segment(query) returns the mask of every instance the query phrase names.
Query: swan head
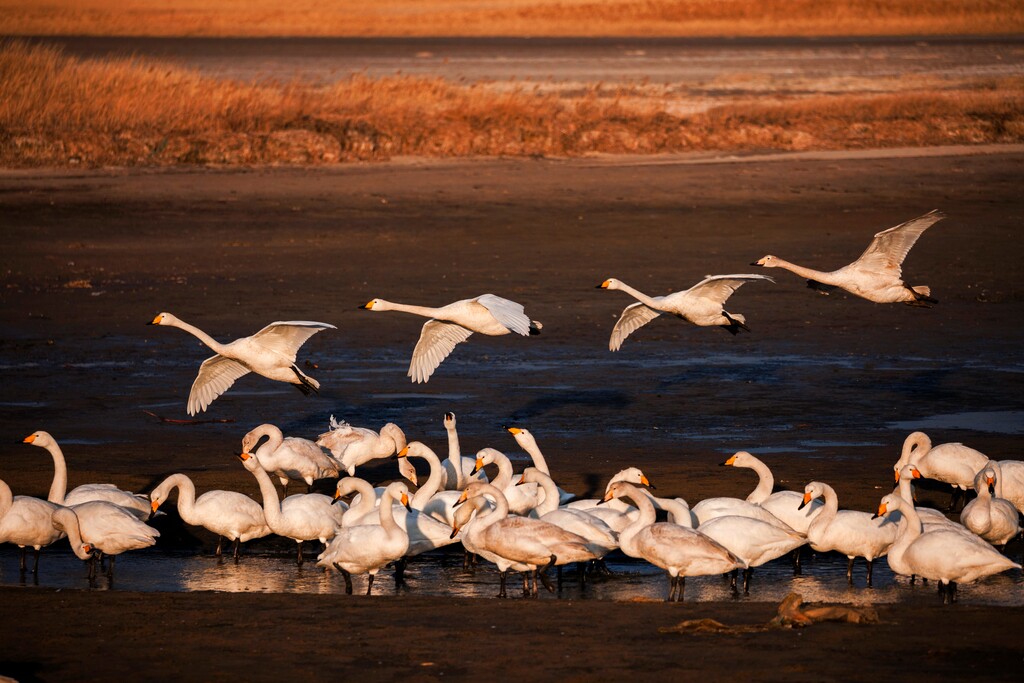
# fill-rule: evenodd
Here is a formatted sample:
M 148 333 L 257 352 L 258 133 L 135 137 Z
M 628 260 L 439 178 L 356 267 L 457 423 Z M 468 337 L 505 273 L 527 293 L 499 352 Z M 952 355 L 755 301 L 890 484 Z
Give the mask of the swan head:
M 414 485 L 418 485 L 418 478 L 415 468 L 409 460 L 409 456 L 411 448 L 416 442 L 402 450 L 397 456 L 399 459 L 399 471 L 402 477 L 408 480 Z
M 974 485 L 975 490 L 980 492 L 982 489 L 986 489 L 990 494 L 994 495 L 995 493 L 996 474 L 992 468 L 984 468 L 975 475 Z
M 635 500 L 634 496 L 638 495 L 638 489 L 631 483 L 624 481 L 613 481 L 608 486 L 605 495 L 599 503 L 605 503 L 617 498 L 627 497 Z
M 721 464 L 721 466 L 747 467 L 751 467 L 754 461 L 757 461 L 757 458 L 748 452 L 744 451 L 737 452 Z
M 522 471 L 520 478 L 516 483 L 516 486 L 522 485 L 528 483 L 539 483 L 541 479 L 541 472 L 534 467 L 527 467 Z
M 268 423 L 258 426 L 244 435 L 242 441 L 242 448 L 243 452 L 252 452 L 263 437 L 283 439 L 283 434 L 279 428 L 274 425 Z
M 622 282 L 614 278 L 608 278 L 595 287 L 602 289 L 620 289 Z
M 241 461 L 246 470 L 253 472 L 260 468 L 260 463 L 254 454 L 248 451 L 244 451 L 237 456 Z
M 536 439 L 528 429 L 517 427 L 510 427 L 506 426 L 502 427 L 511 434 L 512 434 L 518 444 L 525 449 L 536 448 Z
M 446 429 L 451 430 L 456 427 L 456 420 L 454 412 L 446 412 L 443 419 L 443 423 Z
M 163 325 L 165 326 L 170 325 L 172 326 L 179 321 L 174 315 L 166 312 L 159 312 L 147 325 Z
M 651 489 L 657 489 L 648 479 L 640 469 L 635 467 L 629 467 L 617 473 L 612 478 L 609 484 L 606 488 L 606 492 L 613 482 L 624 482 L 633 484 L 646 486 Z
M 390 310 L 389 302 L 383 299 L 375 298 L 358 307 L 359 309 L 379 311 Z
M 756 261 L 749 264 L 753 266 L 768 267 L 778 267 L 780 259 L 778 257 L 769 254 Z
M 34 432 L 23 439 L 23 443 L 29 444 L 43 448 L 47 448 L 55 444 L 56 442 L 48 432 L 39 430 Z
M 475 474 L 487 465 L 494 464 L 501 458 L 505 457 L 501 452 L 496 450 L 497 449 L 487 447 L 480 450 L 476 455 L 476 463 L 472 474 Z
M 895 511 L 900 510 L 903 506 L 903 502 L 902 498 L 894 494 L 888 494 L 881 499 L 877 513 L 873 518 L 885 516 Z
M 407 486 L 404 482 L 392 482 L 385 490 L 385 495 L 389 495 L 392 499 L 401 503 L 408 511 L 410 508 L 410 503 L 409 490 Z
M 805 486 L 805 490 L 803 500 L 798 508 L 801 509 L 815 499 L 824 495 L 825 491 L 825 485 L 820 482 L 812 481 Z

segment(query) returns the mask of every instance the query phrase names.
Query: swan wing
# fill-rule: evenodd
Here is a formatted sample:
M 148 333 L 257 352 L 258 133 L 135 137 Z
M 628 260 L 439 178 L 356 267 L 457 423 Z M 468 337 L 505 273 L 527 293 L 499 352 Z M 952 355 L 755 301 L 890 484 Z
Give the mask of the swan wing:
M 204 361 L 194 382 L 188 400 L 187 411 L 190 416 L 206 410 L 214 400 L 230 388 L 237 379 L 249 373 L 249 368 L 234 360 L 225 357 L 218 354 Z
M 408 375 L 416 383 L 427 382 L 432 373 L 440 364 L 454 349 L 457 344 L 466 341 L 472 334 L 471 330 L 453 323 L 431 319 L 424 324 L 421 334 L 413 353 Z
M 882 270 L 895 268 L 899 274 L 902 263 L 913 246 L 926 229 L 947 216 L 936 209 L 924 215 L 878 233 L 861 256 L 855 262 L 859 268 L 876 272 Z
M 524 306 L 516 302 L 491 294 L 485 294 L 476 298 L 476 302 L 485 307 L 498 322 L 512 332 L 525 336 L 530 335 L 530 319 L 525 313 Z
M 774 283 L 774 279 L 768 276 L 756 274 L 730 274 L 709 276 L 689 289 L 687 293 L 691 295 L 712 300 L 722 305 L 737 289 L 747 282 L 758 280 L 766 280 Z
M 609 343 L 609 350 L 618 351 L 625 339 L 635 331 L 660 315 L 660 311 L 653 309 L 642 303 L 635 303 L 626 307 L 613 328 Z
M 335 326 L 326 323 L 311 321 L 278 321 L 270 324 L 252 336 L 251 339 L 262 347 L 288 358 L 290 363 L 294 363 L 298 349 L 312 336 L 325 329 L 336 329 Z

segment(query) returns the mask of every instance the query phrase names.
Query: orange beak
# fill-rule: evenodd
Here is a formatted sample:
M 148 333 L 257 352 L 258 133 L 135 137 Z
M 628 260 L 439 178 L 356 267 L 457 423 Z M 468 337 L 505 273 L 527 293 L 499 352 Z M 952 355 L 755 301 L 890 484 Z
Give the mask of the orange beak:
M 29 444 L 33 443 L 36 437 L 37 436 L 33 433 L 23 439 L 23 443 L 25 443 Z
M 160 505 L 160 502 L 154 499 L 151 503 L 151 510 L 154 514 L 157 511 Z
M 880 516 L 884 515 L 887 511 L 887 504 L 883 502 L 879 506 L 878 510 L 877 515 Z
M 407 457 L 409 448 L 407 444 L 397 455 L 397 457 L 401 458 L 403 457 Z

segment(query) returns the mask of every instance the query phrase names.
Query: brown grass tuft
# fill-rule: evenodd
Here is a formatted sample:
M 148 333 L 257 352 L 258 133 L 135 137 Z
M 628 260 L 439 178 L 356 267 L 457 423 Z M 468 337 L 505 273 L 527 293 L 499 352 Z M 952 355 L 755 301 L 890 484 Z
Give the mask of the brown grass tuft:
M 596 153 L 664 153 L 700 150 L 806 150 L 1024 141 L 1024 78 L 993 81 L 947 91 L 927 90 L 894 95 L 819 97 L 773 104 L 734 104 L 687 116 L 671 115 L 668 95 L 651 95 L 634 87 L 592 87 L 570 97 L 526 87 L 503 91 L 486 85 L 456 86 L 441 79 L 401 77 L 378 79 L 355 76 L 325 88 L 300 84 L 251 84 L 207 78 L 193 71 L 136 59 L 96 61 L 68 58 L 54 48 L 14 42 L 0 46 L 0 163 L 8 167 L 86 165 L 265 164 L 310 164 L 385 159 L 397 155 L 444 157 L 494 155 L 527 156 L 574 156 Z

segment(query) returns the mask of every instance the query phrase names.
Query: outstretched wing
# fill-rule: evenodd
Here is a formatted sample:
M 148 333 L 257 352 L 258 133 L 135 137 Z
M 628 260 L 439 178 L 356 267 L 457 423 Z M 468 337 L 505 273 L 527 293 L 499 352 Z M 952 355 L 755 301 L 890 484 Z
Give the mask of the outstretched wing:
M 477 302 L 485 307 L 495 318 L 501 324 L 512 332 L 525 336 L 530 334 L 530 319 L 525 313 L 523 305 L 513 301 L 491 294 L 485 294 L 476 298 Z
M 774 283 L 774 279 L 769 276 L 757 274 L 730 274 L 724 275 L 707 276 L 704 280 L 690 288 L 686 293 L 715 301 L 721 305 L 738 289 L 746 282 L 758 280 L 766 280 Z
M 618 351 L 625 339 L 633 332 L 659 316 L 661 312 L 651 308 L 642 303 L 636 303 L 628 306 L 624 309 L 619 319 L 613 328 L 609 343 L 609 350 Z
M 326 323 L 309 321 L 278 321 L 270 324 L 252 336 L 252 340 L 263 347 L 287 358 L 289 363 L 294 363 L 298 349 L 313 335 L 325 329 L 336 329 L 335 326 Z
M 901 265 L 910 250 L 926 229 L 947 216 L 939 210 L 934 210 L 924 215 L 878 233 L 861 256 L 855 262 L 858 268 L 874 272 L 896 269 L 897 274 L 901 274 Z
M 432 373 L 447 356 L 451 353 L 457 344 L 463 342 L 471 336 L 472 331 L 454 323 L 430 319 L 423 325 L 421 335 L 413 352 L 408 375 L 414 383 L 427 382 Z
M 187 412 L 191 417 L 204 410 L 218 397 L 230 388 L 237 379 L 249 373 L 249 369 L 237 361 L 216 354 L 202 363 L 197 377 L 194 382 L 188 399 Z

